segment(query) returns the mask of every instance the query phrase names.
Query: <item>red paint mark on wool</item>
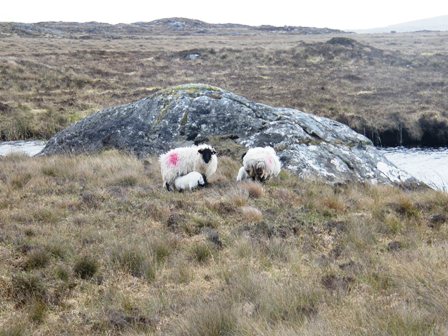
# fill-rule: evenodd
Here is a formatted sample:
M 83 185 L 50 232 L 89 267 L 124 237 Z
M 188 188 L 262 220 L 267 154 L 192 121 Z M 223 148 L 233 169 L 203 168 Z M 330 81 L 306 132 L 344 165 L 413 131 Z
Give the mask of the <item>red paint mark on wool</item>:
M 271 167 L 273 165 L 273 161 L 272 157 L 268 157 L 267 162 L 269 167 Z
M 173 167 L 178 165 L 179 161 L 179 155 L 176 153 L 171 153 L 168 157 L 168 164 Z

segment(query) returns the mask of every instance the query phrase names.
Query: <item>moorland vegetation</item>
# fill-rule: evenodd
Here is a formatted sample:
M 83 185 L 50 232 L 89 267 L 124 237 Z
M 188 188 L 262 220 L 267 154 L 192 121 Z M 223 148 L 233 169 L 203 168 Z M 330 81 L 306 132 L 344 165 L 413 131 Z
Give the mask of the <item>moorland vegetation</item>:
M 129 30 L 109 38 L 103 35 L 49 36 L 43 35 L 19 35 L 0 26 L 0 55 L 0 139 L 9 140 L 36 138 L 47 139 L 66 126 L 104 108 L 133 101 L 145 97 L 162 88 L 187 83 L 204 83 L 223 88 L 253 100 L 275 106 L 289 107 L 341 121 L 373 140 L 375 144 L 386 146 L 446 146 L 448 142 L 448 83 L 447 79 L 448 69 L 448 32 L 425 32 L 375 35 L 338 33 L 320 34 L 274 33 L 267 29 L 248 33 L 246 28 L 233 28 L 232 34 L 201 31 L 174 33 L 170 30 L 163 30 L 153 35 L 133 35 Z M 158 22 L 158 29 L 165 26 Z
M 149 157 L 143 161 L 119 152 L 109 151 L 96 155 L 70 157 L 60 156 L 32 158 L 14 155 L 0 159 L 0 335 L 61 334 L 236 335 L 442 335 L 447 333 L 448 284 L 447 280 L 448 197 L 446 193 L 428 190 L 405 191 L 395 187 L 357 184 L 336 187 L 317 181 L 304 181 L 285 171 L 264 185 L 256 183 L 236 183 L 235 178 L 240 164 L 234 158 L 222 156 L 218 170 L 209 187 L 188 194 L 163 191 L 157 158 Z

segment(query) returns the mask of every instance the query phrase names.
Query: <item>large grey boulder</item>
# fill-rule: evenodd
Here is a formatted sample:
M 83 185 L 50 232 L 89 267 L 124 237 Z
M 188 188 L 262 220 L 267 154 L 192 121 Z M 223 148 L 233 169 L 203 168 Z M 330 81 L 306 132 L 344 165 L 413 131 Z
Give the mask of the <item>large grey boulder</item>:
M 106 148 L 116 148 L 131 152 L 141 157 L 151 154 L 159 154 L 179 145 L 184 145 L 197 139 L 213 136 L 227 136 L 248 147 L 270 145 L 276 149 L 282 161 L 284 167 L 303 177 L 317 177 L 332 182 L 361 181 L 369 181 L 373 183 L 403 183 L 409 185 L 419 184 L 410 175 L 398 169 L 376 150 L 369 139 L 338 122 L 287 108 L 277 108 L 257 103 L 222 89 L 201 84 L 188 84 L 158 91 L 151 96 L 130 104 L 109 108 L 88 117 L 60 132 L 50 139 L 42 153 L 46 154 L 96 152 Z

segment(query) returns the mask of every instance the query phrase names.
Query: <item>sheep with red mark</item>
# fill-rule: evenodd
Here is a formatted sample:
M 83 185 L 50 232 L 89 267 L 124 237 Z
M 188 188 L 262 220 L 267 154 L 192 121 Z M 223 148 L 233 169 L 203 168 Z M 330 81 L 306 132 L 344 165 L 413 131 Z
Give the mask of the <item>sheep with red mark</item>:
M 257 181 L 264 182 L 274 176 L 277 176 L 280 172 L 281 168 L 281 164 L 279 159 L 274 149 L 269 146 L 264 147 L 257 147 L 249 149 L 243 156 L 243 165 L 240 169 L 237 176 L 237 181 L 242 181 L 247 179 L 251 179 Z
M 208 182 L 208 178 L 216 172 L 218 163 L 217 154 L 214 148 L 206 144 L 202 144 L 198 146 L 182 147 L 173 149 L 164 154 L 160 155 L 159 159 L 161 167 L 161 172 L 164 186 L 168 190 L 173 190 L 174 183 L 177 178 L 188 174 L 195 171 L 201 174 L 203 177 L 205 186 Z

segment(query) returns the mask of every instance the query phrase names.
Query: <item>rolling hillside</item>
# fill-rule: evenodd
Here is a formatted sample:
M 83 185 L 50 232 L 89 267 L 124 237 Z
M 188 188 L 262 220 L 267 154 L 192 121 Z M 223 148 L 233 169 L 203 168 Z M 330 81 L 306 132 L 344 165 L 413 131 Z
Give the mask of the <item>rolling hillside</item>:
M 430 31 L 448 31 L 448 15 L 443 15 L 445 16 L 441 16 L 408 22 L 382 27 L 370 29 L 362 30 L 357 30 L 356 33 L 376 33 L 399 32 L 407 32 Z

